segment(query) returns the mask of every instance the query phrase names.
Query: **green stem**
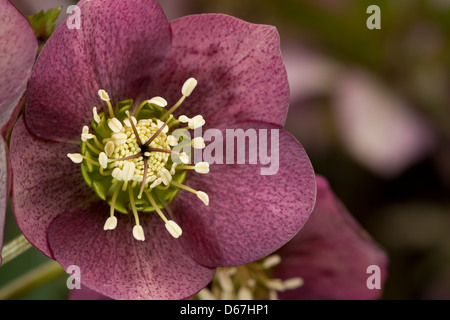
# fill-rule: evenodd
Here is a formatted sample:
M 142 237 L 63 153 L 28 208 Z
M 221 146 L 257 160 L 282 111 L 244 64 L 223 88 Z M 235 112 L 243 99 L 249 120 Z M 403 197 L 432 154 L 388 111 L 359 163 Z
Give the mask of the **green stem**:
M 26 273 L 7 284 L 0 289 L 0 300 L 9 300 L 16 299 L 21 296 L 45 283 L 58 277 L 66 273 L 64 270 L 58 263 L 54 261 L 50 261 L 45 263 Z
M 11 240 L 3 246 L 2 253 L 1 258 L 2 256 L 2 265 L 12 260 L 27 250 L 32 247 L 32 246 L 24 236 L 23 234 L 22 234 Z

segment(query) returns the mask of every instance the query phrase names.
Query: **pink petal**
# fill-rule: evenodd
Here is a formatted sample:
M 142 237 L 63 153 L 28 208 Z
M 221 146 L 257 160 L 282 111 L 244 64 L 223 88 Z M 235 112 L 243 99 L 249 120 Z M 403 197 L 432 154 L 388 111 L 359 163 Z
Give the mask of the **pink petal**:
M 273 170 L 274 175 L 261 175 L 261 168 L 270 166 L 261 164 L 261 157 L 256 164 L 237 164 L 237 159 L 231 164 L 212 164 L 208 174 L 190 174 L 185 183 L 196 190 L 205 191 L 209 196 L 209 206 L 205 206 L 194 194 L 182 190 L 171 205 L 174 216 L 178 218 L 183 231 L 181 241 L 191 256 L 202 265 L 211 266 L 227 266 L 244 264 L 261 258 L 271 253 L 287 242 L 302 228 L 314 206 L 316 189 L 314 172 L 306 153 L 298 142 L 287 132 L 274 126 L 257 123 L 243 123 L 236 125 L 228 125 L 227 130 L 240 128 L 247 132 L 265 133 L 261 137 L 271 134 L 268 140 L 268 151 L 274 145 L 279 146 L 279 152 L 274 148 L 274 154 L 279 153 L 279 170 Z M 245 156 L 254 155 L 265 148 L 256 149 L 258 145 L 252 145 L 250 148 L 246 147 Z M 271 136 L 279 132 L 279 142 L 271 144 Z M 223 129 L 224 146 L 229 142 Z M 238 146 L 236 142 L 234 152 Z M 204 151 L 207 152 L 209 144 Z
M 46 255 L 52 257 L 52 254 L 47 242 L 47 228 L 51 221 L 62 211 L 85 206 L 87 201 L 92 200 L 93 191 L 85 184 L 82 178 L 79 165 L 75 165 L 67 156 L 67 153 L 78 152 L 80 146 L 55 142 L 50 142 L 37 138 L 28 131 L 22 118 L 17 123 L 12 133 L 10 154 L 13 174 L 13 206 L 17 224 L 27 238 L 32 244 Z
M 204 14 L 187 16 L 171 22 L 172 38 L 172 47 L 163 69 L 150 91 L 153 96 L 162 96 L 172 105 L 181 97 L 181 87 L 188 78 L 193 77 L 199 81 L 194 91 L 186 100 L 178 113 L 190 116 L 201 114 L 207 119 L 207 126 L 217 127 L 227 123 L 239 121 L 259 121 L 282 125 L 286 116 L 289 98 L 289 89 L 286 72 L 281 56 L 279 35 L 273 26 L 252 24 L 227 15 L 217 14 Z
M 78 6 L 81 10 L 81 29 L 69 29 L 67 23 L 73 22 L 75 11 L 56 29 L 39 56 L 30 83 L 27 108 L 25 113 L 27 124 L 32 132 L 40 137 L 57 141 L 79 140 L 79 131 L 82 126 L 88 124 L 92 118 L 92 108 L 96 106 L 101 109 L 107 106 L 97 95 L 98 89 L 104 89 L 109 93 L 112 103 L 126 99 L 136 99 L 156 75 L 158 67 L 168 51 L 170 43 L 170 35 L 167 21 L 159 5 L 154 1 L 139 0 L 139 1 L 120 0 L 112 1 L 102 0 L 100 1 L 81 1 Z
M 368 273 L 368 266 L 375 265 L 380 268 L 380 284 L 383 285 L 387 275 L 387 269 L 388 259 L 385 252 L 373 240 L 369 235 L 348 212 L 341 202 L 335 196 L 324 178 L 317 177 L 317 200 L 315 208 L 308 222 L 299 234 L 291 241 L 277 252 L 282 258 L 281 263 L 276 268 L 273 276 L 285 279 L 300 277 L 304 279 L 304 285 L 294 290 L 289 290 L 279 293 L 279 299 L 377 299 L 381 294 L 383 289 L 369 289 L 366 282 L 373 272 Z
M 58 216 L 51 224 L 49 230 L 49 241 L 56 260 L 66 269 L 71 265 L 79 266 L 81 282 L 96 291 L 114 299 L 184 299 L 196 294 L 212 280 L 215 270 L 201 266 L 192 260 L 184 251 L 178 239 L 174 239 L 166 230 L 163 222 L 156 213 L 140 216 L 146 239 L 143 243 L 135 239 L 132 235 L 134 220 L 132 215 L 119 214 L 117 227 L 113 230 L 104 231 L 103 226 L 109 214 L 109 208 L 106 204 L 100 203 L 88 209 L 65 212 Z
M 32 29 L 25 17 L 7 0 L 0 0 L 0 75 L 0 182 L 0 254 L 3 242 L 3 234 L 6 210 L 10 194 L 11 182 L 10 169 L 6 139 L 22 105 L 21 99 L 31 72 L 37 50 L 37 43 L 36 38 Z
M 7 0 L 0 0 L 0 37 L 0 102 L 0 128 L 3 132 L 3 126 L 10 118 L 16 107 L 23 93 L 32 68 L 37 50 L 37 43 L 36 38 L 32 29 L 26 18 Z

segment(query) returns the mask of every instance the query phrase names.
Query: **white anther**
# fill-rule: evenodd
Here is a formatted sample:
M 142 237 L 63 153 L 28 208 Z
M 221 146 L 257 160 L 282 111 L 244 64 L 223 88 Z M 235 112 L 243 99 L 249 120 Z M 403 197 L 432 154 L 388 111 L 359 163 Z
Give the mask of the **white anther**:
M 106 221 L 104 226 L 104 230 L 114 230 L 116 228 L 118 221 L 116 217 L 114 216 L 110 216 Z
M 202 116 L 200 115 L 195 115 L 188 123 L 188 125 L 190 129 L 196 129 L 202 127 L 206 122 Z
M 108 158 L 106 154 L 103 152 L 102 151 L 99 155 L 98 159 L 100 164 L 103 169 L 106 169 L 107 167 L 108 162 Z
M 113 118 L 109 120 L 108 123 L 109 128 L 115 133 L 119 133 L 122 129 L 123 127 L 121 122 L 116 118 Z
M 170 181 L 172 180 L 172 176 L 169 171 L 165 168 L 164 168 L 160 171 L 160 175 L 161 181 L 162 181 L 164 185 L 169 185 Z
M 172 135 L 168 135 L 167 137 L 167 141 L 170 146 L 174 146 L 178 145 L 178 139 L 176 138 Z
M 265 259 L 264 260 L 262 264 L 262 267 L 265 269 L 269 269 L 277 265 L 281 262 L 281 257 L 278 255 L 274 255 L 276 254 L 272 255 L 271 255 Z
M 110 99 L 108 94 L 105 90 L 101 89 L 98 92 L 98 94 L 101 100 L 105 101 L 109 101 Z
M 135 170 L 135 162 L 125 161 L 125 165 L 124 163 L 122 170 L 123 170 L 123 177 L 122 177 L 124 181 L 129 181 L 133 178 Z
M 93 109 L 93 117 L 96 123 L 99 124 L 101 120 L 97 112 L 97 108 L 95 106 Z
M 197 173 L 205 174 L 209 173 L 210 169 L 209 164 L 208 162 L 199 162 L 195 164 L 194 168 Z
M 182 163 L 187 164 L 188 164 L 190 160 L 188 155 L 184 152 L 183 152 L 179 154 L 179 157 Z
M 166 123 L 158 119 L 157 120 L 157 125 L 159 130 L 163 125 L 164 125 L 165 125 L 163 129 L 162 131 L 163 133 L 167 133 L 169 129 L 170 128 L 166 125 L 165 124 Z
M 244 286 L 245 287 L 242 287 L 238 290 L 237 297 L 238 300 L 253 300 L 253 295 L 251 291 L 248 287 Z
M 232 280 L 230 276 L 226 270 L 217 270 L 217 278 L 221 287 L 224 292 L 233 292 L 234 290 L 234 286 Z
M 154 97 L 147 101 L 150 104 L 154 104 L 160 107 L 164 107 L 163 108 L 167 106 L 167 102 L 164 98 L 157 96 L 158 97 Z
M 147 151 L 144 153 L 144 156 L 149 157 L 151 156 L 151 153 Z
M 111 174 L 112 177 L 119 181 L 121 181 L 123 176 L 123 172 L 122 171 L 120 168 L 115 168 Z
M 89 127 L 87 126 L 83 126 L 82 130 L 81 139 L 84 143 L 85 142 L 88 140 L 93 138 L 93 135 L 89 133 Z
M 183 123 L 188 123 L 191 119 L 188 117 L 184 115 L 182 115 L 178 117 L 178 120 Z
M 266 282 L 266 286 L 270 289 L 272 289 L 278 291 L 284 291 L 285 289 L 285 287 L 283 281 L 280 279 L 271 279 L 267 281 Z
M 83 158 L 81 154 L 77 153 L 68 153 L 67 156 L 75 163 L 81 163 L 83 160 Z
M 110 157 L 111 157 L 114 152 L 115 148 L 114 142 L 112 141 L 108 141 L 106 144 L 104 149 L 107 156 Z
M 152 189 L 161 184 L 162 181 L 161 178 L 156 179 L 152 184 L 151 184 L 149 188 Z
M 119 146 L 126 143 L 127 137 L 127 135 L 123 133 L 114 133 L 116 134 L 112 134 L 111 138 L 116 146 Z
M 204 139 L 201 137 L 196 137 L 191 140 L 191 144 L 193 148 L 198 149 L 204 149 L 205 147 Z
M 138 225 L 135 225 L 133 228 L 132 233 L 135 239 L 140 241 L 144 241 L 145 239 L 144 231 L 143 230 L 142 226 Z
M 197 294 L 200 300 L 216 300 L 216 298 L 212 292 L 208 288 L 204 288 Z
M 171 175 L 175 175 L 176 171 L 177 163 L 173 163 L 171 168 L 170 173 Z
M 181 89 L 183 96 L 184 96 L 188 97 L 192 92 L 196 86 L 198 82 L 197 81 L 197 80 L 193 78 L 189 78 L 183 85 L 182 90 Z
M 299 277 L 294 277 L 296 278 L 292 278 L 285 280 L 284 281 L 284 288 L 287 290 L 291 290 L 296 289 L 300 287 L 304 284 L 304 282 L 303 278 Z
M 182 235 L 182 230 L 180 226 L 174 221 L 172 220 L 168 220 L 165 225 L 166 228 L 169 233 L 175 238 L 177 238 Z
M 201 191 L 197 191 L 196 193 L 199 199 L 202 200 L 202 201 L 207 207 L 209 204 L 209 198 L 207 194 L 205 192 Z

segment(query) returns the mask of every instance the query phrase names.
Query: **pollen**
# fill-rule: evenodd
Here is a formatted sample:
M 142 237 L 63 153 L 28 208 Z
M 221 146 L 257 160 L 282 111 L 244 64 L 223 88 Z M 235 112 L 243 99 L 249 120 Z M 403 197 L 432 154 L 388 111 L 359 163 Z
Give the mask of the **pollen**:
M 158 96 L 142 101 L 132 112 L 133 100 L 118 101 L 114 107 L 106 90 L 98 89 L 98 95 L 105 105 L 101 107 L 93 107 L 91 126 L 85 125 L 81 131 L 81 153 L 72 153 L 66 154 L 73 163 L 81 164 L 83 177 L 88 185 L 94 189 L 98 196 L 110 205 L 109 217 L 105 217 L 104 231 L 117 229 L 119 222 L 117 213 L 133 215 L 135 223 L 131 233 L 137 241 L 146 241 L 145 231 L 139 220 L 150 214 L 158 214 L 168 233 L 177 240 L 182 234 L 182 227 L 175 221 L 177 217 L 165 218 L 170 210 L 169 205 L 181 189 L 196 194 L 198 199 L 205 205 L 209 205 L 209 197 L 205 192 L 193 189 L 184 184 L 188 171 L 194 169 L 195 173 L 205 174 L 209 173 L 209 164 L 204 161 L 193 166 L 189 165 L 191 149 L 203 149 L 205 145 L 202 137 L 196 137 L 181 149 L 176 137 L 172 133 L 180 124 L 187 123 L 185 130 L 195 129 L 204 125 L 205 121 L 201 115 L 195 115 L 191 118 L 186 116 L 174 117 L 173 113 L 193 91 L 197 85 L 197 79 L 189 78 L 183 85 L 181 90 L 182 96 L 169 110 L 164 110 L 168 103 L 164 98 Z M 172 150 L 176 146 L 178 151 Z

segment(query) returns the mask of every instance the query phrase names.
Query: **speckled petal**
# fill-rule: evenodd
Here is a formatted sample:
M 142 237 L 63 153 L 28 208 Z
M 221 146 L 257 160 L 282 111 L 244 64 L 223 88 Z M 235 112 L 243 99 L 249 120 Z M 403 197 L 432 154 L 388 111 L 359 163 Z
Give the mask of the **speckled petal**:
M 3 241 L 3 233 L 6 209 L 10 193 L 11 180 L 6 138 L 22 105 L 21 99 L 31 72 L 37 50 L 37 41 L 33 31 L 26 18 L 7 0 L 0 0 L 0 113 L 0 254 Z
M 180 238 L 187 252 L 202 265 L 211 266 L 227 266 L 244 264 L 261 258 L 273 252 L 290 240 L 302 227 L 307 220 L 314 206 L 316 189 L 314 172 L 309 159 L 301 145 L 288 133 L 280 128 L 259 123 L 242 123 L 235 125 L 231 125 L 222 130 L 225 147 L 233 139 L 226 139 L 226 129 L 231 134 L 236 129 L 241 129 L 249 134 L 254 133 L 261 136 L 257 142 L 263 141 L 262 137 L 268 137 L 268 148 L 259 148 L 253 143 L 245 149 L 246 164 L 238 164 L 238 159 L 244 159 L 237 156 L 232 164 L 211 164 L 209 174 L 189 174 L 185 184 L 195 189 L 206 192 L 209 196 L 209 206 L 205 206 L 194 194 L 182 190 L 171 205 L 175 217 L 179 219 L 183 234 Z M 261 175 L 261 169 L 270 167 L 258 158 L 255 164 L 250 164 L 249 155 L 264 154 L 273 147 L 272 171 L 273 174 Z M 211 147 L 215 142 L 211 142 L 204 150 L 205 162 Z M 237 141 L 231 149 L 236 156 L 236 149 L 238 145 Z M 276 136 L 277 131 L 280 139 L 274 139 L 275 143 L 271 143 L 271 139 Z M 275 159 L 279 159 L 278 171 L 276 170 Z M 231 153 L 226 153 L 225 148 L 223 153 L 226 158 Z M 279 158 L 274 158 L 279 154 Z
M 55 142 L 50 142 L 37 138 L 28 131 L 22 117 L 15 126 L 12 134 L 10 155 L 13 174 L 13 207 L 17 223 L 27 239 L 37 248 L 47 256 L 52 257 L 51 251 L 47 242 L 47 228 L 51 221 L 61 212 L 70 208 L 76 208 L 86 206 L 86 202 L 93 200 L 93 191 L 87 187 L 82 178 L 79 165 L 74 164 L 65 154 L 78 151 L 80 146 Z
M 164 97 L 170 103 L 174 104 L 181 95 L 181 87 L 188 78 L 193 77 L 198 80 L 198 84 L 193 92 L 185 101 L 179 112 L 191 117 L 201 113 L 207 121 L 206 126 L 215 127 L 239 121 L 260 121 L 280 125 L 284 125 L 289 99 L 289 89 L 286 72 L 281 56 L 279 36 L 275 27 L 249 23 L 233 17 L 221 14 L 187 15 L 170 23 L 173 36 L 171 50 L 161 74 L 150 91 L 153 96 L 158 95 Z
M 317 199 L 316 206 L 309 220 L 301 232 L 290 242 L 278 251 L 283 260 L 274 271 L 274 276 L 285 279 L 295 277 L 303 277 L 304 285 L 300 288 L 279 293 L 279 299 L 375 299 L 380 297 L 387 274 L 388 257 L 382 249 L 348 212 L 344 206 L 331 190 L 327 181 L 322 177 L 317 177 Z M 368 289 L 367 280 L 374 272 L 366 273 L 370 265 L 380 266 L 380 281 L 381 289 Z
M 32 132 L 38 136 L 51 140 L 62 141 L 79 140 L 79 130 L 92 119 L 92 107 L 97 106 L 99 110 L 106 108 L 106 104 L 97 95 L 98 89 L 104 89 L 109 93 L 112 103 L 127 99 L 136 99 L 142 91 L 155 77 L 158 69 L 170 46 L 170 33 L 167 20 L 159 5 L 153 0 L 118 0 L 114 1 L 100 0 L 80 1 L 80 29 L 67 27 L 73 24 L 77 10 L 73 11 L 68 17 L 55 31 L 40 54 L 31 78 L 27 106 L 25 113 L 27 124 Z
M 25 17 L 7 0 L 0 0 L 0 75 L 0 128 L 4 135 L 3 127 L 8 121 L 25 89 L 34 62 L 37 49 L 37 42 L 33 30 Z
M 174 239 L 166 230 L 163 222 L 156 213 L 141 215 L 141 222 L 146 238 L 144 242 L 136 240 L 132 235 L 132 229 L 135 223 L 132 215 L 119 214 L 117 227 L 113 230 L 107 231 L 103 230 L 103 226 L 109 214 L 109 207 L 103 203 L 85 210 L 65 212 L 58 216 L 51 224 L 49 230 L 49 241 L 56 259 L 65 269 L 70 265 L 77 265 L 80 269 L 80 277 L 83 284 L 100 293 L 114 299 L 183 299 L 188 298 L 195 294 L 210 282 L 216 270 L 200 266 L 186 255 L 178 239 Z

